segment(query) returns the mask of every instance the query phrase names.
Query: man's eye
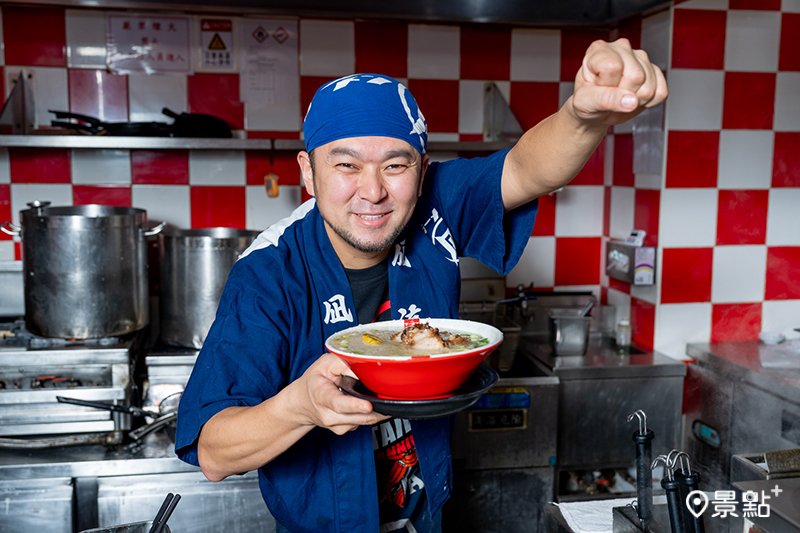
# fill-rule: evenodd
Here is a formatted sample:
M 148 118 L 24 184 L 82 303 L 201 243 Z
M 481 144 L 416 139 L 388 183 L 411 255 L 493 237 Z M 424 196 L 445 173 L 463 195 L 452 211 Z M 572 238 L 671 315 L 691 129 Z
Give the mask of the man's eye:
M 406 165 L 398 164 L 392 164 L 387 167 L 387 170 L 403 170 L 408 167 Z
M 337 167 L 348 169 L 354 169 L 355 167 L 355 166 L 349 163 L 341 163 L 337 164 Z

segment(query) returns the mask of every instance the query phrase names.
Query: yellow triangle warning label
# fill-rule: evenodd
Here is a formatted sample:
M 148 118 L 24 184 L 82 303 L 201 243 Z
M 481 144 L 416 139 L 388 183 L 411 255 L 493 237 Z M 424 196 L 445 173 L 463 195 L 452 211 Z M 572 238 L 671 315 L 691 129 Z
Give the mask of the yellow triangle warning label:
M 208 50 L 226 50 L 226 47 L 222 39 L 217 32 L 215 33 L 211 41 L 208 46 Z

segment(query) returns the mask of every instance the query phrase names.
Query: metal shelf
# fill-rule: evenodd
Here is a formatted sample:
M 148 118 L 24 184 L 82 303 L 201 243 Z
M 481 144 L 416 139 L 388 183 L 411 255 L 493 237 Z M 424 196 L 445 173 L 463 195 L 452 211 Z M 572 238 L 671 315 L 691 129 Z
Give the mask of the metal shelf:
M 229 139 L 205 138 L 120 137 L 69 135 L 0 135 L 0 147 L 47 148 L 90 149 L 110 149 L 172 150 L 176 149 L 191 150 L 276 150 L 297 151 L 305 149 L 305 143 L 301 140 L 275 139 Z M 459 152 L 492 152 L 511 147 L 515 143 L 505 142 L 429 142 L 428 152 L 454 151 Z

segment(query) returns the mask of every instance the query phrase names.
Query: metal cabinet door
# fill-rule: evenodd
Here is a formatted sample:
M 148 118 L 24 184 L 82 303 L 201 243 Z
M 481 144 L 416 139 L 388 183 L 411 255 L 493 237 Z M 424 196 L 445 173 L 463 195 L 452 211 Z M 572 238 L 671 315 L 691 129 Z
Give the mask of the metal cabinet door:
M 234 476 L 218 483 L 211 483 L 199 472 L 188 472 L 151 475 L 107 477 L 98 479 L 98 519 L 101 527 L 153 519 L 165 497 L 169 492 L 181 495 L 181 499 L 168 523 L 173 533 L 251 533 L 255 531 L 270 533 L 275 531 L 275 522 L 261 496 L 256 473 L 252 472 L 242 476 Z
M 45 479 L 21 480 L 9 480 L 0 482 L 0 492 L 4 504 L 0 508 L 0 532 L 7 533 L 27 532 L 72 533 L 72 506 L 73 492 L 71 478 L 49 478 Z

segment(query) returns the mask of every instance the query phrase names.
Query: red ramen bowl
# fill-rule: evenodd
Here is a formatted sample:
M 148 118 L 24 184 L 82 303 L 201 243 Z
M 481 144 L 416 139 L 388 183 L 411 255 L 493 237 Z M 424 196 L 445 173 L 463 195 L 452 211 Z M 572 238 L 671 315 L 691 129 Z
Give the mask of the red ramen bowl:
M 381 398 L 407 400 L 446 397 L 466 381 L 483 361 L 504 339 L 501 331 L 485 323 L 452 319 L 415 319 L 411 320 L 397 320 L 360 325 L 339 332 L 326 340 L 326 349 L 344 359 L 362 383 Z M 360 347 L 359 353 L 354 353 L 355 348 L 340 345 L 342 336 L 361 337 L 365 334 L 378 336 L 397 333 L 416 323 L 425 324 L 440 331 L 470 337 L 478 346 L 451 352 L 408 355 L 376 355 L 374 349 Z

